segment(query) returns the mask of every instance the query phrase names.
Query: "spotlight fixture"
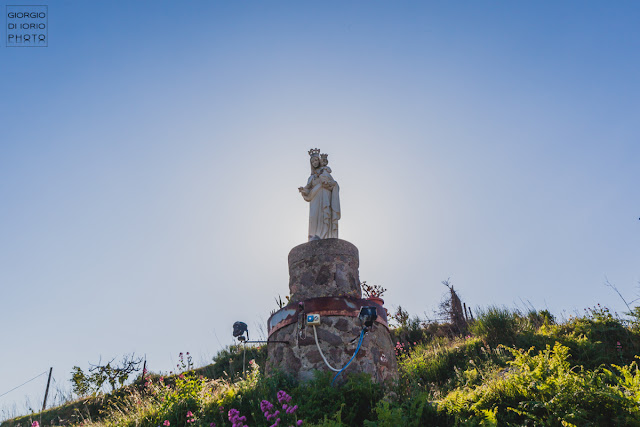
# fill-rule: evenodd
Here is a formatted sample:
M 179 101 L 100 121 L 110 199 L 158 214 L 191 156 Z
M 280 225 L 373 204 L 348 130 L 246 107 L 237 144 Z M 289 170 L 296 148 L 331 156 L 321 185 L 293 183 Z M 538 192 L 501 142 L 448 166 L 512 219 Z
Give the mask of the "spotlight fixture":
M 377 317 L 377 311 L 376 307 L 372 306 L 365 306 L 361 308 L 361 309 L 358 317 L 365 327 L 371 327 L 376 319 Z
M 241 342 L 247 341 L 248 339 L 249 334 L 248 333 L 248 329 L 246 323 L 238 321 L 236 321 L 233 325 L 233 336 L 235 337 Z M 246 332 L 246 338 L 244 335 Z

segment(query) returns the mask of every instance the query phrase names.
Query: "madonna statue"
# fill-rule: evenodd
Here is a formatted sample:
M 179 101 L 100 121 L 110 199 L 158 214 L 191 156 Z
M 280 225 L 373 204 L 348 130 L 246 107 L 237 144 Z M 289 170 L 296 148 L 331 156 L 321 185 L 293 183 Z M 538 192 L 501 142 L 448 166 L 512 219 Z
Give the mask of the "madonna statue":
M 305 201 L 310 202 L 309 229 L 308 235 L 309 241 L 330 238 L 338 238 L 338 221 L 341 215 L 340 211 L 339 192 L 339 188 L 338 184 L 331 175 L 331 170 L 328 166 L 327 154 L 320 155 L 320 151 L 318 148 L 309 150 L 311 170 L 311 174 L 305 187 L 299 187 L 300 192 Z

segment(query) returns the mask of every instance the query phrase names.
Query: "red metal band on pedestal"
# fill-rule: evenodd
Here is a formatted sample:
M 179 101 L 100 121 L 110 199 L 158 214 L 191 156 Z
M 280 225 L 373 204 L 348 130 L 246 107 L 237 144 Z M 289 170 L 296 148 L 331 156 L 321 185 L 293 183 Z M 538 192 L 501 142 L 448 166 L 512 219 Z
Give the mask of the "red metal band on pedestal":
M 301 310 L 301 304 L 304 304 L 304 314 L 318 314 L 322 316 L 341 316 L 358 317 L 361 308 L 365 306 L 375 306 L 377 309 L 377 317 L 376 322 L 388 329 L 387 314 L 383 306 L 371 300 L 348 297 L 323 297 L 308 299 L 298 303 L 291 303 L 271 315 L 267 322 L 269 337 L 278 330 L 290 324 L 297 323 Z

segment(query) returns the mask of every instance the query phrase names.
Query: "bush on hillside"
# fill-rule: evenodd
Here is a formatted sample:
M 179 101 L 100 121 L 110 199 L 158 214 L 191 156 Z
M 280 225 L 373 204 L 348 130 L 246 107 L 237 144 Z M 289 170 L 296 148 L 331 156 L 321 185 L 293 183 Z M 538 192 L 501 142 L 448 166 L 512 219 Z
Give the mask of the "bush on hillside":
M 506 348 L 515 358 L 509 362 L 510 369 L 497 375 L 478 386 L 463 388 L 450 393 L 439 403 L 439 409 L 454 418 L 456 425 L 475 425 L 474 420 L 485 420 L 495 425 L 515 426 L 530 425 L 568 426 L 636 425 L 640 422 L 640 409 L 636 403 L 640 397 L 640 373 L 635 362 L 628 366 L 615 367 L 611 370 L 602 369 L 594 371 L 572 369 L 569 361 L 569 348 L 557 343 L 552 347 L 548 347 L 535 356 L 529 351 Z
M 243 362 L 245 372 L 248 368 L 248 361 L 253 360 L 260 366 L 264 366 L 267 358 L 267 345 L 255 346 L 247 346 L 239 345 L 231 345 L 218 352 L 213 359 L 213 364 L 207 370 L 207 376 L 211 378 L 226 378 L 230 380 L 234 380 L 240 378 L 243 373 Z
M 469 327 L 472 334 L 481 338 L 490 345 L 496 345 L 501 343 L 507 345 L 511 345 L 515 343 L 516 337 L 523 329 L 523 323 L 522 318 L 517 311 L 512 311 L 505 307 L 494 306 L 490 306 L 485 309 L 478 310 L 476 318 Z

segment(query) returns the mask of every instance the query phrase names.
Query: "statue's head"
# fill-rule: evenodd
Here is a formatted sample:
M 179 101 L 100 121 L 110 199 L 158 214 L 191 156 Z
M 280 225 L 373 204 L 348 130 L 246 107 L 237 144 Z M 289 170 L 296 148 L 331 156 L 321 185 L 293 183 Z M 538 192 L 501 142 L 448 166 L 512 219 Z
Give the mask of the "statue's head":
M 310 160 L 311 165 L 313 169 L 317 169 L 321 165 L 321 161 L 319 155 L 321 150 L 316 148 L 314 149 L 309 150 Z
M 328 154 L 324 154 L 324 153 L 320 155 L 320 162 L 323 167 L 328 165 Z

